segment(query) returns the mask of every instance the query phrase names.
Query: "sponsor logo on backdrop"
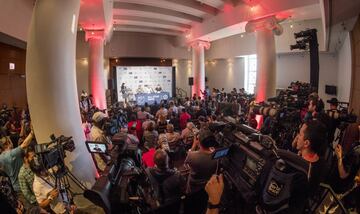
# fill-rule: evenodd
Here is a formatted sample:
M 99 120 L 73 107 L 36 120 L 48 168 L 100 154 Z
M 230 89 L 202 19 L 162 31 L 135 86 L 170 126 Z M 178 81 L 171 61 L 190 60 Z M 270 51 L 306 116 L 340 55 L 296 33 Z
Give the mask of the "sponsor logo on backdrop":
M 143 87 L 146 85 L 154 90 L 158 84 L 159 84 L 164 92 L 168 92 L 170 97 L 172 96 L 172 67 L 164 67 L 142 66 L 131 66 L 127 67 L 121 66 L 117 66 L 117 79 L 118 89 L 122 85 L 120 84 L 125 83 L 127 88 L 129 89 L 129 93 L 133 95 L 133 100 L 135 100 L 135 95 L 139 85 Z M 123 101 L 123 97 L 120 95 L 118 96 L 119 101 Z

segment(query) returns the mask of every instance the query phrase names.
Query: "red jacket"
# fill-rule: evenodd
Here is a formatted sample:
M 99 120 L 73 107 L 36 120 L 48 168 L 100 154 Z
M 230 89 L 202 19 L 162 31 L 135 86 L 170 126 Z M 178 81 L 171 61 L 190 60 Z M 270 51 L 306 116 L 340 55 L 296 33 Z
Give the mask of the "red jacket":
M 145 166 L 148 167 L 153 167 L 155 166 L 154 161 L 154 155 L 156 150 L 153 148 L 152 147 L 149 151 L 145 152 L 142 156 L 142 160 Z
M 136 134 L 139 140 L 143 139 L 142 138 L 143 133 L 142 126 L 142 122 L 139 120 L 135 120 L 137 121 L 132 121 L 128 122 L 128 132 L 131 133 L 131 127 L 134 126 L 135 126 L 136 132 Z
M 182 130 L 186 128 L 186 125 L 189 119 L 191 119 L 191 117 L 186 111 L 185 113 L 181 113 L 179 120 L 179 124 L 181 129 Z

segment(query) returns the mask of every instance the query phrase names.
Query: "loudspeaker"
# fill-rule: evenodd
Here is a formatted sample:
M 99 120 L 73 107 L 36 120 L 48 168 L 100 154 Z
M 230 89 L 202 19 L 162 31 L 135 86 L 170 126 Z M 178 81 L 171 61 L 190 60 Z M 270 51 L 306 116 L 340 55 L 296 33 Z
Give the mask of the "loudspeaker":
M 194 78 L 193 77 L 189 77 L 188 80 L 189 87 L 190 85 L 191 87 L 194 83 Z
M 337 87 L 336 86 L 326 85 L 325 88 L 325 93 L 331 95 L 336 95 L 337 93 Z

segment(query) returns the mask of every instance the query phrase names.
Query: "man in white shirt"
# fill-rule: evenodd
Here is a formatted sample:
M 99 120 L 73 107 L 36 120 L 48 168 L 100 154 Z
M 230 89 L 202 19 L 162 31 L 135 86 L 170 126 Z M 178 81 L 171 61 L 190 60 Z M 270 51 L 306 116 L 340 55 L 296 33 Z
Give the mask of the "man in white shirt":
M 30 161 L 30 167 L 34 174 L 33 191 L 39 206 L 44 209 L 49 211 L 50 208 L 53 213 L 59 214 L 66 213 L 67 206 L 70 210 L 69 200 L 65 194 L 59 194 L 59 189 L 56 188 L 54 176 L 50 176 L 50 174 L 43 166 L 38 157 L 34 157 L 34 159 Z

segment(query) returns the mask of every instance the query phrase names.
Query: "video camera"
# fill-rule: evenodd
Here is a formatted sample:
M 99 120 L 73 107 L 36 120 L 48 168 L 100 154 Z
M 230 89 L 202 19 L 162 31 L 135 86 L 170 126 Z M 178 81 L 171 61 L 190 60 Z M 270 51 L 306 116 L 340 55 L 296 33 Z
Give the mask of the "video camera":
M 135 145 L 126 143 L 126 134 L 122 135 L 113 140 L 114 147 L 111 153 L 113 164 L 107 168 L 101 177 L 97 179 L 97 180 L 93 187 L 89 190 L 85 190 L 84 196 L 95 204 L 103 208 L 106 213 L 131 213 L 135 210 L 138 210 L 146 207 L 144 200 L 145 194 L 143 191 L 143 186 L 146 186 L 146 181 L 142 167 L 141 150 Z M 95 147 L 96 142 L 91 142 L 87 141 L 88 148 L 91 148 Z M 99 153 L 95 151 L 93 152 L 89 149 L 90 153 Z M 103 147 L 101 143 L 98 147 L 99 148 Z
M 46 169 L 51 169 L 52 167 L 57 166 L 58 170 L 56 171 L 57 177 L 60 177 L 66 173 L 66 169 L 64 161 L 64 159 L 66 156 L 65 151 L 73 152 L 71 151 L 75 150 L 75 144 L 71 137 L 66 137 L 62 135 L 60 137 L 56 137 L 53 133 L 50 137 L 51 138 L 51 142 L 40 144 L 35 145 L 35 152 L 40 163 Z
M 336 110 L 327 110 L 327 113 L 330 118 L 338 121 L 341 123 L 347 123 L 347 124 L 351 123 L 355 123 L 357 119 L 357 115 L 355 115 L 351 110 L 350 113 L 348 109 L 349 107 L 349 103 L 347 102 L 340 102 L 335 98 L 332 99 L 327 101 L 327 103 L 334 104 L 338 106 Z
M 299 213 L 306 202 L 307 176 L 308 164 L 302 158 L 291 152 L 279 149 L 277 149 L 275 141 L 269 136 L 260 134 L 260 132 L 246 125 L 240 124 L 232 124 L 228 122 L 221 124 L 217 124 L 208 128 L 216 133 L 216 138 L 223 148 L 216 151 L 213 157 L 218 159 L 221 168 L 225 178 L 226 185 L 223 196 L 223 202 L 228 209 L 225 213 L 235 213 L 244 212 L 244 209 L 251 213 L 255 213 L 255 210 L 248 210 L 256 207 L 266 212 L 281 212 L 286 211 L 292 213 Z M 239 200 L 243 201 L 243 207 L 239 207 Z
M 1 109 L 0 112 L 0 126 L 4 126 L 5 125 L 7 121 L 9 121 L 11 117 L 11 112 L 14 110 L 10 109 Z
M 114 136 L 117 132 L 118 134 L 119 129 L 122 128 L 126 127 L 128 121 L 126 112 L 120 107 L 115 105 L 112 105 L 108 110 L 109 117 L 107 121 L 105 122 L 104 127 L 105 134 L 108 136 Z

